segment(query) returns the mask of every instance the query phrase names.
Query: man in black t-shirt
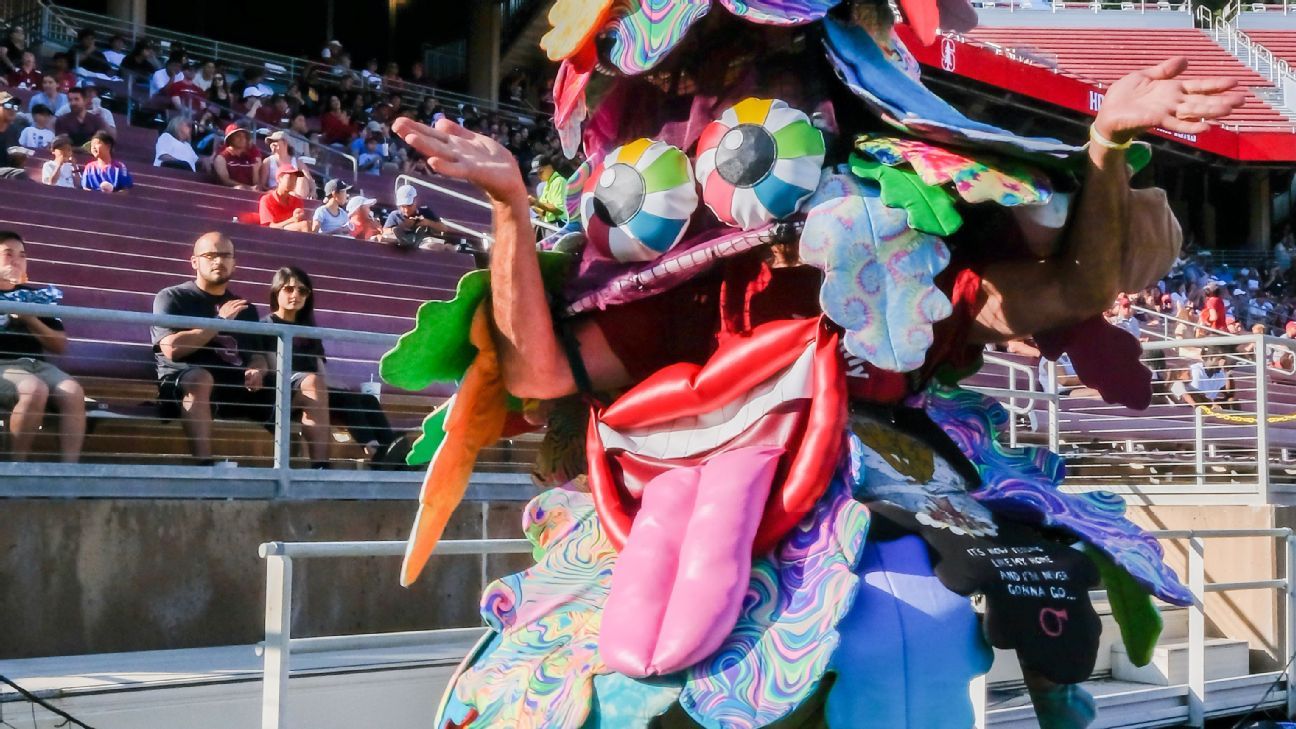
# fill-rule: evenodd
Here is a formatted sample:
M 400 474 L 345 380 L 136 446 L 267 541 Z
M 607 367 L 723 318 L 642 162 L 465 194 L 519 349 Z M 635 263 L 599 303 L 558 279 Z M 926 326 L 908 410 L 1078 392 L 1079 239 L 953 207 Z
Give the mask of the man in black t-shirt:
M 180 416 L 193 456 L 203 465 L 212 464 L 211 433 L 213 415 L 248 419 L 264 424 L 272 420 L 274 391 L 263 386 L 268 363 L 262 336 L 222 332 L 215 328 L 176 329 L 154 326 L 151 333 L 159 381 L 159 405 L 167 417 Z M 197 274 L 194 280 L 159 291 L 152 308 L 155 314 L 214 318 L 258 322 L 255 307 L 226 288 L 235 269 L 233 241 L 220 232 L 208 232 L 196 240 L 190 262 Z
M 29 457 L 35 437 L 45 417 L 47 405 L 52 403 L 58 411 L 61 460 L 72 463 L 79 459 L 85 432 L 85 409 L 84 392 L 78 382 L 44 359 L 47 353 L 61 354 L 66 351 L 68 342 L 62 322 L 56 318 L 39 318 L 29 315 L 0 315 L 0 409 L 8 411 L 12 454 L 15 460 L 24 461 Z M 36 291 L 40 288 L 27 285 L 26 246 L 19 234 L 3 229 L 0 233 L 0 298 L 29 303 L 42 303 L 32 297 L 23 295 L 22 291 Z
M 19 146 L 19 139 L 21 130 L 16 122 L 19 109 L 21 104 L 17 98 L 4 91 L 0 91 L 0 179 L 25 177 L 26 172 L 18 161 L 12 158 L 8 151 L 12 147 Z
M 426 208 L 420 208 L 417 204 L 417 190 L 409 184 L 397 188 L 396 195 L 398 207 L 389 214 L 383 227 L 383 241 L 407 248 L 417 247 L 427 250 L 455 250 L 455 244 L 446 241 L 452 237 L 461 237 L 443 223 L 434 212 Z

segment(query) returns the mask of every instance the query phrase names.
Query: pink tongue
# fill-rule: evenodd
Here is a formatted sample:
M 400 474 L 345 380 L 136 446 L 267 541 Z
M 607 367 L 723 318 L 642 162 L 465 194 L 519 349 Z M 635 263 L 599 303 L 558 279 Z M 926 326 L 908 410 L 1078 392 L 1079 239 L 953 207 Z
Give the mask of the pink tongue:
M 641 506 L 614 568 L 610 591 L 603 613 L 599 650 L 605 665 L 632 678 L 668 674 L 687 668 L 715 651 L 735 626 L 750 577 L 753 542 L 783 448 L 753 445 L 719 454 L 700 466 L 672 468 L 645 485 Z

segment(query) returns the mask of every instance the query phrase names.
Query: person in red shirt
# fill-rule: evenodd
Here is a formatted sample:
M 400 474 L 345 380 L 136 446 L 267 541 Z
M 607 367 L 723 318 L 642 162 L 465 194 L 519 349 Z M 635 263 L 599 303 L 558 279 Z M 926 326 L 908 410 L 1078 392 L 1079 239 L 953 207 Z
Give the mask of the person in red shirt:
M 328 109 L 321 117 L 321 142 L 330 145 L 348 145 L 354 137 L 355 131 L 348 114 L 343 110 L 341 99 L 337 96 L 331 96 L 328 100 Z
M 238 189 L 264 189 L 264 182 L 258 173 L 261 153 L 252 142 L 250 131 L 231 122 L 225 129 L 225 146 L 215 158 L 213 167 L 217 181 L 224 185 Z
M 349 200 L 345 208 L 349 217 L 352 236 L 356 239 L 377 241 L 381 239 L 382 230 L 372 212 L 371 207 L 377 200 L 371 198 L 367 198 L 362 195 L 357 195 Z
M 302 173 L 299 169 L 285 167 L 278 171 L 276 188 L 261 196 L 259 203 L 259 212 L 261 226 L 304 232 L 311 232 L 311 220 L 307 217 L 304 207 L 304 201 L 293 192 Z
M 5 77 L 9 87 L 26 90 L 35 90 L 41 88 L 43 77 L 42 72 L 36 68 L 36 57 L 30 50 L 22 53 L 20 66 Z
M 166 90 L 169 97 L 171 107 L 180 113 L 193 116 L 200 113 L 207 107 L 207 96 L 205 91 L 193 82 L 199 66 L 194 62 L 190 61 L 184 65 L 181 79 L 173 82 Z
M 1201 323 L 1212 329 L 1224 330 L 1227 314 L 1225 305 L 1220 293 L 1219 284 L 1210 284 L 1205 289 L 1206 296 L 1201 316 Z

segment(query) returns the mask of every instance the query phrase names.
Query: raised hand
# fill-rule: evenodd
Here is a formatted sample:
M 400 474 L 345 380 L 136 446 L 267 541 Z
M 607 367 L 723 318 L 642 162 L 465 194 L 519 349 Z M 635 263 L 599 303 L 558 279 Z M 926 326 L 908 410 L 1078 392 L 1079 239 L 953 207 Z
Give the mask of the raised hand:
M 474 133 L 447 119 L 441 119 L 432 127 L 402 117 L 395 122 L 393 129 L 408 144 L 427 157 L 427 164 L 430 169 L 442 175 L 471 182 L 496 201 L 510 201 L 526 195 L 526 187 L 516 160 L 510 152 L 490 137 Z
M 1187 59 L 1175 56 L 1153 67 L 1132 72 L 1115 82 L 1108 90 L 1094 124 L 1097 132 L 1113 142 L 1123 143 L 1154 127 L 1185 134 L 1198 134 L 1209 129 L 1208 121 L 1226 116 L 1245 101 L 1245 92 L 1235 91 L 1238 84 L 1235 79 L 1221 78 L 1182 80 L 1178 78 L 1188 67 Z

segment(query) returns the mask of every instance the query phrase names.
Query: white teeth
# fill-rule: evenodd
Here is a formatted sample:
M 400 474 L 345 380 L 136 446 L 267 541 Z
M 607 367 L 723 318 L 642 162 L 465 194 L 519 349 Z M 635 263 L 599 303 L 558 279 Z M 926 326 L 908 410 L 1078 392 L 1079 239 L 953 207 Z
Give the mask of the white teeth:
M 650 428 L 618 431 L 601 422 L 597 425 L 605 449 L 619 449 L 647 457 L 661 459 L 679 459 L 710 451 L 734 439 L 778 406 L 786 402 L 811 398 L 813 389 L 814 343 L 811 343 L 789 368 L 773 376 L 738 399 L 725 404 L 716 410 L 655 425 Z

